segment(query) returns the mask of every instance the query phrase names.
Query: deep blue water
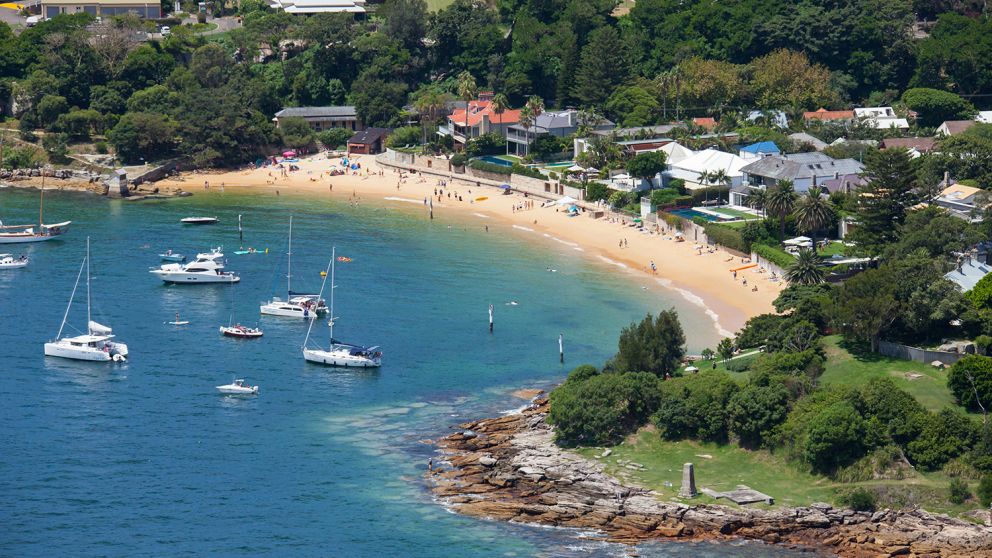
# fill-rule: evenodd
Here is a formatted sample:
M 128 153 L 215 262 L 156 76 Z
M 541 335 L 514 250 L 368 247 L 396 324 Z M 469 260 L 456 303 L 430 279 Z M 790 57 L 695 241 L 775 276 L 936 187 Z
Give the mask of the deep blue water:
M 432 501 L 421 476 L 432 449 L 425 441 L 464 421 L 521 405 L 508 393 L 522 387 L 547 387 L 580 362 L 602 363 L 612 352 L 619 328 L 646 313 L 674 306 L 681 311 L 693 350 L 713 344 L 718 337 L 708 316 L 675 294 L 642 288 L 567 246 L 493 224 L 487 234 L 478 220 L 426 219 L 414 205 L 365 199 L 361 205 L 265 195 L 214 195 L 159 202 L 123 203 L 72 192 L 46 196 L 46 221 L 74 220 L 66 238 L 30 247 L 31 266 L 0 274 L 0 556 L 449 556 L 623 556 L 625 547 L 584 540 L 570 531 L 480 521 L 452 514 Z M 287 221 L 294 214 L 294 275 L 298 289 L 317 288 L 332 245 L 354 261 L 338 265 L 336 338 L 384 347 L 384 365 L 380 371 L 343 371 L 305 364 L 300 353 L 306 324 L 282 318 L 258 318 L 258 304 L 282 287 Z M 93 319 L 112 326 L 132 354 L 126 365 L 92 364 L 43 357 L 42 344 L 55 336 L 89 236 L 92 240 Z M 224 244 L 230 269 L 242 273 L 237 286 L 167 286 L 146 272 L 168 247 L 189 255 Z M 642 556 L 780 556 L 783 551 L 758 546 L 658 543 L 638 548 Z M 31 222 L 38 211 L 36 192 L 0 190 L 0 218 L 8 223 Z M 262 340 L 241 341 L 222 338 L 216 329 L 232 318 L 264 328 Z M 251 398 L 220 397 L 213 388 L 238 376 L 261 384 L 261 395 Z M 245 247 L 269 248 L 269 254 L 237 256 L 237 213 L 244 213 Z M 177 221 L 187 215 L 218 215 L 220 225 L 183 228 Z M 78 295 L 69 323 L 83 328 L 86 297 Z M 565 334 L 566 366 L 558 365 L 557 333 Z M 496 334 L 487 332 L 487 305 L 496 305 Z M 181 328 L 164 324 L 177 312 L 192 324 Z

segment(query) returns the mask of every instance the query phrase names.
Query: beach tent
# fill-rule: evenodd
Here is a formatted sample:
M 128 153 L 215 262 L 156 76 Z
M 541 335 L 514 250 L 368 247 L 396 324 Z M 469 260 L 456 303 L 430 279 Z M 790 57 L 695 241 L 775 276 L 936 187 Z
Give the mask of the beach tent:
M 582 167 L 579 165 L 572 165 L 566 169 L 566 172 L 573 173 L 579 173 L 586 172 L 586 169 Z
M 785 241 L 782 243 L 789 246 L 812 246 L 812 239 L 808 237 L 803 236 L 799 236 Z
M 611 177 L 612 180 L 628 180 L 631 178 L 629 174 L 623 173 Z
M 555 202 L 559 205 L 569 205 L 574 204 L 578 201 L 570 196 L 566 196 L 556 201 L 558 202 Z
M 508 184 L 504 183 L 499 186 L 500 189 L 507 190 L 511 189 L 511 186 Z
M 282 153 L 283 157 L 294 157 L 297 155 L 295 151 L 289 150 Z

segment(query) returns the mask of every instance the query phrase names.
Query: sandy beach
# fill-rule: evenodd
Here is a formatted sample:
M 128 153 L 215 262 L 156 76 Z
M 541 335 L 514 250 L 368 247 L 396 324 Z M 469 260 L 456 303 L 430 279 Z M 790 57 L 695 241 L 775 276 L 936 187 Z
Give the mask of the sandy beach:
M 572 217 L 556 206 L 540 207 L 545 200 L 520 194 L 502 195 L 497 188 L 472 186 L 457 182 L 441 188 L 437 176 L 405 173 L 401 176 L 394 168 L 377 165 L 373 156 L 353 157 L 363 167 L 355 174 L 328 176 L 331 169 L 341 169 L 340 159 L 329 159 L 322 153 L 296 162 L 300 170 L 284 173 L 276 167 L 232 171 L 188 173 L 155 183 L 160 189 L 180 188 L 198 195 L 215 195 L 243 189 L 268 190 L 274 195 L 328 196 L 368 203 L 398 204 L 426 214 L 425 199 L 433 197 L 434 219 L 473 223 L 491 233 L 513 233 L 527 243 L 543 243 L 571 250 L 581 256 L 629 275 L 645 288 L 675 292 L 703 308 L 714 321 L 722 335 L 731 336 L 750 316 L 773 311 L 772 302 L 784 285 L 754 268 L 733 273 L 731 269 L 743 266 L 741 259 L 719 249 L 712 252 L 689 239 L 678 243 L 667 233 L 652 235 L 632 227 L 582 214 Z M 652 260 L 658 268 L 655 274 L 650 267 Z M 440 201 L 434 191 L 444 192 Z

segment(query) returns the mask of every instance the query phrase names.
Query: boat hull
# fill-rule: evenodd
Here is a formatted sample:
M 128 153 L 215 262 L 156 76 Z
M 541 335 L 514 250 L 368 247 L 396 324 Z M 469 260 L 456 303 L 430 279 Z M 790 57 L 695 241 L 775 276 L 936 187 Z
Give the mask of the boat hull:
M 231 395 L 254 395 L 258 394 L 258 387 L 256 386 L 249 388 L 238 387 L 228 386 L 217 386 L 217 390 L 222 394 Z
M 370 358 L 352 355 L 336 351 L 331 351 L 304 349 L 303 353 L 305 360 L 318 364 L 336 367 L 361 368 L 379 368 L 381 365 L 381 358 Z
M 259 338 L 263 336 L 263 332 L 259 330 L 246 331 L 235 328 L 223 326 L 219 328 L 220 333 L 225 336 L 235 338 L 246 339 Z
M 310 320 L 317 318 L 319 313 L 311 310 L 304 311 L 302 307 L 286 303 L 271 303 L 260 306 L 260 313 L 266 315 L 295 318 L 297 319 Z
M 12 263 L 0 263 L 0 269 L 13 269 L 26 267 L 28 265 L 28 261 L 16 261 Z
M 62 235 L 39 234 L 29 235 L 8 235 L 0 234 L 0 244 L 13 244 L 34 243 L 52 240 L 57 238 Z
M 100 362 L 107 362 L 113 360 L 118 357 L 116 360 L 122 360 L 128 356 L 128 350 L 126 344 L 122 343 L 113 343 L 113 349 L 109 351 L 105 351 L 98 347 L 67 345 L 63 343 L 55 342 L 49 342 L 44 344 L 44 355 L 49 356 L 76 360 Z
M 183 284 L 224 283 L 235 283 L 241 281 L 239 276 L 231 274 L 201 273 L 179 272 L 166 272 L 159 270 L 152 270 L 151 272 L 167 283 Z

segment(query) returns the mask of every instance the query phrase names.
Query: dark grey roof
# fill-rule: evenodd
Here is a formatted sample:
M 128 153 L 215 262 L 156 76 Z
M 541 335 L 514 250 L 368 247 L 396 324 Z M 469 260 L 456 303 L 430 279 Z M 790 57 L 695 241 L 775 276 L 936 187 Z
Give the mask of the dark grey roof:
M 822 153 L 814 152 L 764 157 L 741 168 L 742 173 L 780 180 L 786 179 L 793 180 L 806 178 L 853 174 L 861 174 L 863 167 L 861 163 L 853 159 L 843 159 L 835 160 Z
M 329 106 L 325 107 L 288 107 L 284 108 L 275 114 L 275 118 L 288 117 L 302 117 L 307 118 L 332 117 L 357 118 L 357 113 L 354 106 Z
M 547 133 L 553 130 L 557 130 L 575 128 L 579 127 L 580 115 L 579 111 L 569 110 L 563 111 L 552 111 L 544 112 L 538 115 L 534 123 L 529 130 L 532 133 Z M 610 129 L 614 127 L 614 123 L 602 117 L 599 122 L 595 127 L 596 130 Z M 519 124 L 513 124 L 510 128 L 523 131 L 524 127 Z
M 384 128 L 368 128 L 365 130 L 358 132 L 348 140 L 348 144 L 358 143 L 356 144 L 372 145 L 375 141 L 387 137 L 391 131 L 391 130 Z
M 832 178 L 822 181 L 819 185 L 824 187 L 830 193 L 841 191 L 847 193 L 854 192 L 860 187 L 866 184 L 866 180 L 859 174 L 845 174 L 836 178 Z

